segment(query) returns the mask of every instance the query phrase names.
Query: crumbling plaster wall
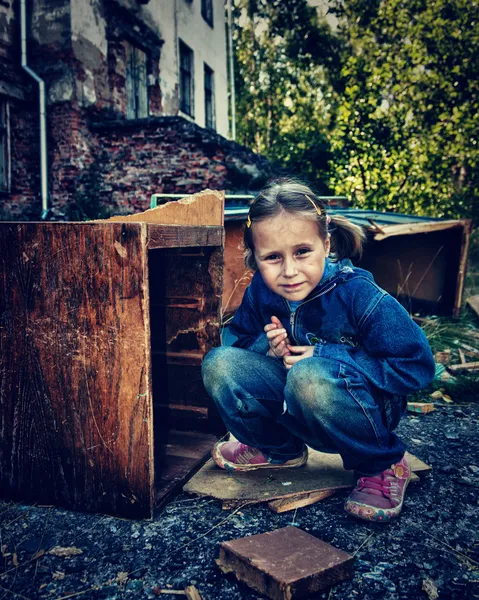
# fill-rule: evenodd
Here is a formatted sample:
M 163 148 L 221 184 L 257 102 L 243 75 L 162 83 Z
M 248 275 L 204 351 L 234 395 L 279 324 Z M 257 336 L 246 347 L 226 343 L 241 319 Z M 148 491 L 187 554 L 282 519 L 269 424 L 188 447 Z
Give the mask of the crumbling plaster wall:
M 0 94 L 20 98 L 24 97 L 21 78 L 18 72 L 18 66 L 19 54 L 17 48 L 20 40 L 18 32 L 18 22 L 13 7 L 13 2 L 6 5 L 0 4 Z
M 214 71 L 216 107 L 216 131 L 225 137 L 228 137 L 228 106 L 227 63 L 224 0 L 213 0 L 213 28 L 201 17 L 201 1 L 171 0 L 167 2 L 156 0 L 150 3 L 152 12 L 160 22 L 166 24 L 162 29 L 162 35 L 165 41 L 160 60 L 160 72 L 164 114 L 169 115 L 180 114 L 201 126 L 205 125 L 203 66 L 205 62 Z M 179 65 L 179 56 L 178 49 L 179 39 L 185 42 L 194 52 L 194 119 L 179 112 L 178 97 Z
M 226 54 L 223 0 L 214 0 L 214 29 L 200 17 L 200 1 L 168 0 L 152 0 L 145 6 L 134 0 L 29 0 L 27 13 L 29 33 L 28 46 L 29 65 L 46 81 L 47 99 L 49 196 L 53 217 L 61 219 L 69 215 L 68 208 L 89 194 L 109 203 L 114 213 L 148 209 L 151 194 L 158 192 L 191 193 L 207 187 L 235 189 L 239 174 L 246 188 L 249 181 L 262 181 L 270 168 L 264 160 L 238 145 L 230 147 L 224 138 L 178 116 L 178 34 L 187 42 L 195 51 L 196 99 L 196 121 L 204 120 L 203 61 L 215 71 L 218 132 L 227 135 Z M 7 8 L 0 3 L 0 22 L 8 27 L 3 48 L 11 47 L 11 81 L 18 82 L 18 96 L 26 100 L 11 104 L 12 174 L 11 193 L 0 198 L 7 217 L 38 219 L 40 214 L 40 170 L 38 98 L 38 85 L 22 70 L 20 64 L 19 5 L 12 2 Z M 150 119 L 125 122 L 125 71 L 123 26 L 131 43 L 139 42 L 157 59 L 150 62 Z M 8 78 L 3 76 L 9 69 L 4 68 L 0 80 L 0 93 Z M 7 61 L 7 51 L 0 50 L 0 61 Z M 217 36 L 211 48 L 208 36 Z M 94 127 L 92 122 L 105 124 Z

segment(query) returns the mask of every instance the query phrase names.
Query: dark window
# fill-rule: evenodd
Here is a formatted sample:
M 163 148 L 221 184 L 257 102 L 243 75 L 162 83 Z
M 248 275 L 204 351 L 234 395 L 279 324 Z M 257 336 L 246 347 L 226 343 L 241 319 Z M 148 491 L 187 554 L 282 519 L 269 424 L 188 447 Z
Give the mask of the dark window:
M 201 14 L 205 21 L 206 21 L 212 28 L 214 24 L 213 21 L 213 0 L 201 0 Z
M 215 129 L 215 105 L 214 82 L 214 72 L 205 62 L 204 67 L 204 85 L 205 107 L 205 126 L 208 128 Z
M 179 45 L 180 63 L 180 110 L 186 114 L 192 116 L 194 115 L 193 94 L 193 52 L 184 42 L 180 41 Z
M 0 190 L 4 191 L 8 190 L 9 176 L 8 139 L 8 109 L 6 101 L 0 101 Z
M 126 41 L 126 82 L 127 104 L 127 119 L 143 118 L 148 116 L 148 99 L 147 76 L 147 56 L 143 51 Z

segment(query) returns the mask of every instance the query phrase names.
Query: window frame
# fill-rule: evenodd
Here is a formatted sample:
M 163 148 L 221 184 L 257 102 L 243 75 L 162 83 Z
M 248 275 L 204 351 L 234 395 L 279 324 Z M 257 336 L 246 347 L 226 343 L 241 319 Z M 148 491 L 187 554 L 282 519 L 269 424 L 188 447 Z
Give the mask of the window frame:
M 205 127 L 209 129 L 216 130 L 216 114 L 215 107 L 216 109 L 215 98 L 215 74 L 213 69 L 204 61 L 204 99 L 205 121 Z
M 214 13 L 213 0 L 201 0 L 201 14 L 206 23 L 213 28 L 214 26 Z
M 191 47 L 186 44 L 182 39 L 179 39 L 179 110 L 186 115 L 194 118 L 194 52 Z
M 126 95 L 126 119 L 132 119 L 147 118 L 149 115 L 149 93 L 147 81 L 148 57 L 147 53 L 141 48 L 125 39 L 125 47 L 126 51 L 125 62 L 125 75 L 126 81 L 125 85 Z
M 0 193 L 10 192 L 10 182 L 11 178 L 10 167 L 10 134 L 9 103 L 5 98 L 0 98 Z

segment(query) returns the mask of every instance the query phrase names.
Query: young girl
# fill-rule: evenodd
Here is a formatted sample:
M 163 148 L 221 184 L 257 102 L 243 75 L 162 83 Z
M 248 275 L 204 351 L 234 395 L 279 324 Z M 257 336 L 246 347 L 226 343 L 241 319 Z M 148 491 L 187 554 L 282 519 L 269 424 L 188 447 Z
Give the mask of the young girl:
M 377 285 L 369 272 L 353 266 L 348 257 L 360 253 L 364 235 L 361 229 L 342 217 L 328 215 L 323 204 L 306 185 L 285 181 L 271 184 L 258 195 L 250 209 L 244 233 L 245 263 L 256 272 L 229 329 L 238 338 L 232 346 L 213 349 L 203 361 L 203 378 L 206 389 L 215 402 L 227 427 L 239 441 L 217 443 L 212 456 L 220 468 L 244 471 L 263 468 L 289 468 L 304 465 L 308 456 L 306 444 L 317 450 L 341 454 L 345 469 L 354 469 L 360 476 L 344 507 L 348 513 L 366 520 L 387 521 L 400 513 L 410 475 L 404 445 L 394 432 L 405 409 L 406 395 L 427 385 L 434 376 L 434 361 L 425 335 L 400 304 Z

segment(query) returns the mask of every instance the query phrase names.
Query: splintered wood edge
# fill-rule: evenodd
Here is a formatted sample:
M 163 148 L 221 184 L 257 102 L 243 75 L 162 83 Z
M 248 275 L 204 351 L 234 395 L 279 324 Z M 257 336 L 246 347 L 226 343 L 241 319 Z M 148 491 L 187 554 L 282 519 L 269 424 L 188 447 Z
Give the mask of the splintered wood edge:
M 224 191 L 211 190 L 207 189 L 177 200 L 173 200 L 149 209 L 140 213 L 136 213 L 128 215 L 120 215 L 114 216 L 99 222 L 144 222 L 154 224 L 167 224 L 190 225 L 205 226 L 210 225 L 223 226 L 224 222 Z M 204 210 L 201 201 L 202 198 L 211 198 L 213 197 L 219 202 L 215 204 L 213 203 Z M 184 212 L 188 217 L 187 222 L 179 222 L 175 217 Z M 194 220 L 192 214 L 188 209 L 196 209 L 196 217 Z
M 464 228 L 468 226 L 468 222 L 467 218 L 462 220 L 451 220 L 435 222 L 419 223 L 411 223 L 395 225 L 381 225 L 383 232 L 374 234 L 374 239 L 377 241 L 381 241 L 390 237 L 402 235 L 411 235 L 444 230 L 454 228 Z M 377 229 L 372 228 L 375 232 Z
M 314 504 L 335 494 L 337 489 L 328 489 L 317 492 L 301 493 L 289 498 L 282 498 L 268 502 L 268 506 L 274 513 L 281 513 L 308 506 Z

